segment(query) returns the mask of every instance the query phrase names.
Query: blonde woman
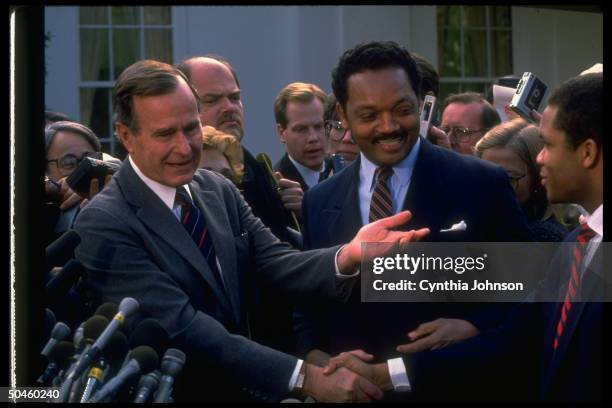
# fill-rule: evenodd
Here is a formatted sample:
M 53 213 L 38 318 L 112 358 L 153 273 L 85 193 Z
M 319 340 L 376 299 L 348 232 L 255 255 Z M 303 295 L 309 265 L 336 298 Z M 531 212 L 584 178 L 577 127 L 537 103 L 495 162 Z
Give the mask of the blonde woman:
M 231 180 L 234 184 L 238 185 L 244 175 L 243 152 L 239 142 L 233 136 L 220 131 L 211 126 L 202 126 L 203 142 L 203 149 L 199 167 L 211 170 L 221 174 Z

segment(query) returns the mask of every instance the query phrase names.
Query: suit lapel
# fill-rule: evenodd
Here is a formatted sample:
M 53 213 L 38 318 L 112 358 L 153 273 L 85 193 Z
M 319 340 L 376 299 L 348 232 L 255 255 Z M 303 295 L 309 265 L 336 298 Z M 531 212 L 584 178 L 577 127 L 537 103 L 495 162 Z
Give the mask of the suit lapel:
M 297 169 L 291 161 L 288 156 L 288 154 L 285 154 L 282 159 L 282 163 L 280 169 L 279 169 L 284 177 L 284 178 L 299 182 L 304 192 L 306 192 L 309 188 L 305 181 Z
M 224 309 L 228 311 L 232 309 L 222 289 L 217 282 L 199 250 L 183 226 L 153 191 L 149 189 L 134 171 L 127 159 L 117 176 L 126 200 L 137 207 L 136 216 L 155 234 L 184 258 L 206 281 Z M 216 251 L 217 242 L 211 234 Z

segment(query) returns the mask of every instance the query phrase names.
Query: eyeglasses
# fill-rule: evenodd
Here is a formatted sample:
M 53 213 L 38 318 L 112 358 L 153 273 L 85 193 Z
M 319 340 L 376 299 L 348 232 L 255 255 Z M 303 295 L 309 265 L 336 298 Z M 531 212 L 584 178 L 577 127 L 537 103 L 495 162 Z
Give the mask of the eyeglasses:
M 458 127 L 440 127 L 440 129 L 450 136 L 453 135 L 457 141 L 457 142 L 461 143 L 465 143 L 469 141 L 472 134 L 480 132 L 484 132 L 489 129 L 473 129 Z
M 47 160 L 47 163 L 51 163 L 54 162 L 59 169 L 63 175 L 67 175 L 72 172 L 85 157 L 89 157 L 95 159 L 102 160 L 102 152 L 84 152 L 80 158 L 73 154 L 67 154 L 59 158 Z
M 508 175 L 509 181 L 514 190 L 516 190 L 518 187 L 520 180 L 524 178 L 526 175 L 527 174 L 518 175 L 509 173 Z
M 325 123 L 325 127 L 326 135 L 335 141 L 341 141 L 343 138 L 347 130 L 346 128 L 343 128 L 340 121 L 332 120 L 326 120 Z M 336 132 L 332 133 L 333 128 Z

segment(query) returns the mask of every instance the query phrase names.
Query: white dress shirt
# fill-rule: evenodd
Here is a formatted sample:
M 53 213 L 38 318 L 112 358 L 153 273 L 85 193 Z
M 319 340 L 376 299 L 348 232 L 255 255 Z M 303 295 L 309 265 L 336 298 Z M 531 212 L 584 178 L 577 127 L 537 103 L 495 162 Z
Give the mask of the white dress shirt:
M 295 160 L 288 154 L 287 155 L 290 160 L 294 165 L 302 177 L 310 189 L 319 183 L 320 174 L 325 171 L 325 163 L 324 161 L 319 170 L 313 170 L 309 168 L 304 166 Z
M 582 214 L 580 217 L 580 223 L 582 224 L 586 223 L 595 233 L 594 237 L 589 242 L 585 255 L 584 261 L 580 273 L 586 270 L 592 259 L 599 245 L 603 239 L 603 202 L 591 215 L 581 207 L 580 208 Z

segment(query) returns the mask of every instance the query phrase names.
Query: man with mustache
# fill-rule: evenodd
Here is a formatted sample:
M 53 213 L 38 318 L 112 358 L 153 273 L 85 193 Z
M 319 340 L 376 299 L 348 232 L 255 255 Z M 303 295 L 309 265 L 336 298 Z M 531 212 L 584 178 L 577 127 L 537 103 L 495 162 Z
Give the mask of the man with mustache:
M 526 222 L 503 169 L 472 157 L 460 155 L 450 150 L 433 145 L 419 134 L 419 98 L 421 78 L 414 60 L 408 51 L 393 42 L 371 42 L 358 45 L 344 53 L 332 74 L 332 89 L 338 100 L 337 107 L 342 125 L 349 128 L 361 154 L 347 169 L 308 190 L 303 205 L 305 248 L 322 248 L 345 240 L 361 227 L 384 216 L 408 209 L 413 213 L 413 218 L 401 229 L 426 226 L 432 231 L 427 241 L 521 241 L 529 238 Z M 356 289 L 348 304 L 330 303 L 313 305 L 296 313 L 295 326 L 299 349 L 313 363 L 324 364 L 330 356 L 347 350 L 361 349 L 373 354 L 386 370 L 381 378 L 386 389 L 402 390 L 407 383 L 403 363 L 394 347 L 407 342 L 406 334 L 422 323 L 441 317 L 454 318 L 436 322 L 435 329 L 420 335 L 432 347 L 470 337 L 499 318 L 499 307 L 460 304 L 424 303 L 360 303 L 360 293 Z M 466 229 L 447 232 L 442 231 L 463 220 Z
M 212 126 L 216 129 L 232 135 L 240 142 L 244 136 L 243 109 L 240 85 L 237 74 L 232 66 L 221 56 L 208 54 L 189 58 L 177 64 L 177 68 L 183 72 L 198 92 L 202 106 L 200 112 L 200 118 L 202 125 Z M 291 243 L 295 248 L 300 245 L 287 230 L 287 226 L 295 228 L 290 211 L 300 211 L 303 192 L 297 181 L 281 178 L 278 183 L 281 188 L 278 192 L 272 189 L 267 180 L 267 176 L 262 167 L 248 150 L 242 145 L 244 156 L 244 175 L 239 187 L 245 199 L 252 209 L 254 214 L 262 220 L 280 240 Z

